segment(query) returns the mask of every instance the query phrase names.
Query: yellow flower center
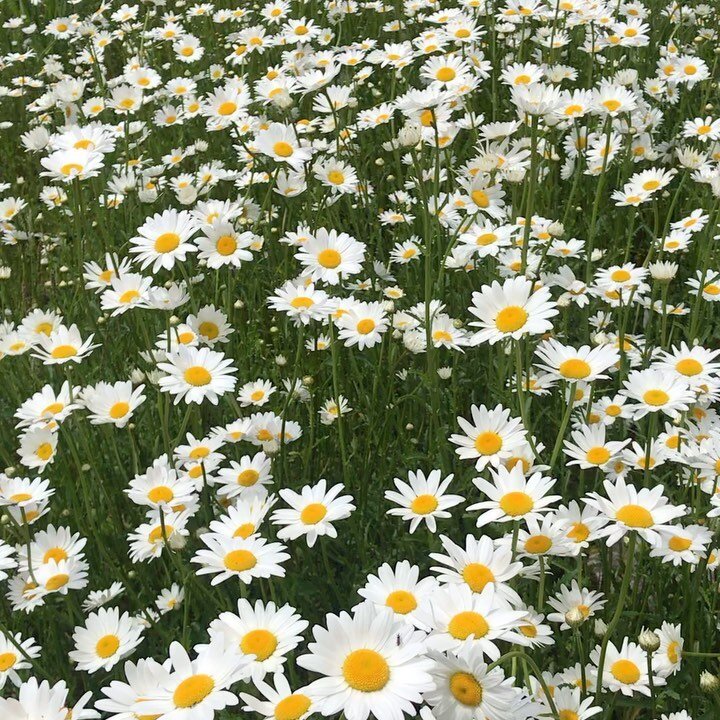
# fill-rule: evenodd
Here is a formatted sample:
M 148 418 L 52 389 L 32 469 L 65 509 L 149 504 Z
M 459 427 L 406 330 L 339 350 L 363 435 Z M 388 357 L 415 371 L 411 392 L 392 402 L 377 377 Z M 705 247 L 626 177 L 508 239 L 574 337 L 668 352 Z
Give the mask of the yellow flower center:
M 626 659 L 620 659 L 613 663 L 611 667 L 611 673 L 621 684 L 634 684 L 639 680 L 641 672 L 635 663 Z
M 577 543 L 582 542 L 586 540 L 590 533 L 589 528 L 583 523 L 579 522 L 573 524 L 571 528 L 567 533 L 567 537 Z
M 276 650 L 278 643 L 277 637 L 271 632 L 265 629 L 255 629 L 245 634 L 241 641 L 240 646 L 243 653 L 247 655 L 255 655 L 258 662 L 262 662 L 269 658 Z
M 50 549 L 44 554 L 43 558 L 43 562 L 46 563 L 52 560 L 59 562 L 68 558 L 66 551 L 60 547 L 55 547 Z
M 496 316 L 495 323 L 498 330 L 503 333 L 511 333 L 520 329 L 526 324 L 528 317 L 528 313 L 523 307 L 517 306 L 508 306 L 500 311 Z
M 462 571 L 462 577 L 468 585 L 474 592 L 479 593 L 484 589 L 487 584 L 495 581 L 494 575 L 490 568 L 485 565 L 478 563 L 468 563 Z
M 61 166 L 60 171 L 63 175 L 67 176 L 74 172 L 79 173 L 83 171 L 83 166 L 79 164 L 75 163 L 68 163 Z
M 8 671 L 9 669 L 13 667 L 17 660 L 17 656 L 11 652 L 0 653 L 0 673 Z
M 671 641 L 669 644 L 666 652 L 669 660 L 675 664 L 679 662 L 680 657 L 679 648 L 679 644 L 675 641 Z
M 559 372 L 563 377 L 571 379 L 583 379 L 590 375 L 591 371 L 591 366 L 584 360 L 573 358 L 574 359 L 569 359 L 561 363 L 558 369 Z
M 720 294 L 720 286 L 713 284 L 709 284 L 704 287 L 703 292 L 709 295 L 716 295 Z
M 472 191 L 471 196 L 472 199 L 475 204 L 476 205 L 481 208 L 487 208 L 490 204 L 490 200 L 486 192 L 480 189 Z
M 57 359 L 66 359 L 74 356 L 77 354 L 77 350 L 75 346 L 69 345 L 59 345 L 54 348 L 50 354 L 52 358 Z
M 311 704 L 311 699 L 307 696 L 301 693 L 297 693 L 282 699 L 275 707 L 274 714 L 276 720 L 297 720 L 309 711 Z
M 201 366 L 193 366 L 184 371 L 184 378 L 187 383 L 193 386 L 199 387 L 207 385 L 211 382 L 212 378 L 210 372 Z
M 643 399 L 646 404 L 657 407 L 667 404 L 670 399 L 668 393 L 660 389 L 652 389 L 645 392 L 643 396 Z
M 230 235 L 224 235 L 219 238 L 216 243 L 216 249 L 219 254 L 223 256 L 228 256 L 234 253 L 237 248 L 237 243 L 234 236 Z
M 436 79 L 441 82 L 450 82 L 455 79 L 456 73 L 454 69 L 450 67 L 443 67 L 438 69 L 436 73 Z
M 330 269 L 335 269 L 340 265 L 342 258 L 340 254 L 336 249 L 328 248 L 321 250 L 317 257 L 318 263 L 323 267 Z
M 171 232 L 163 233 L 156 238 L 154 245 L 155 251 L 159 253 L 168 253 L 173 251 L 179 246 L 181 239 L 177 233 Z
M 669 539 L 668 545 L 670 549 L 676 552 L 682 552 L 688 550 L 692 544 L 692 540 L 678 536 L 674 536 Z
M 652 179 L 654 180 L 649 180 L 645 182 L 642 186 L 644 190 L 648 191 L 652 191 L 656 189 L 660 186 L 660 181 Z
M 693 358 L 686 358 L 677 362 L 675 367 L 676 371 L 685 376 L 694 376 L 700 374 L 703 370 L 703 365 L 698 361 Z
M 547 552 L 552 546 L 552 541 L 550 537 L 540 534 L 528 538 L 525 543 L 525 549 L 528 553 L 535 554 L 542 554 Z
M 156 486 L 150 489 L 147 496 L 150 501 L 156 503 L 167 503 L 174 499 L 174 493 L 171 488 L 161 485 L 160 486 Z
M 610 458 L 610 452 L 605 447 L 597 446 L 587 451 L 586 456 L 586 461 L 595 465 L 604 465 Z
M 520 491 L 514 491 L 505 494 L 500 500 L 499 505 L 505 514 L 514 517 L 522 516 L 528 513 L 533 509 L 534 505 L 533 499 L 527 493 Z
M 448 625 L 448 631 L 450 635 L 456 639 L 464 640 L 473 635 L 477 640 L 483 637 L 489 632 L 489 625 L 482 615 L 473 611 L 465 611 L 459 613 L 452 617 Z
M 407 614 L 417 608 L 417 601 L 414 595 L 407 591 L 401 590 L 397 590 L 392 592 L 387 596 L 385 604 L 392 609 L 395 613 L 403 615 Z
M 206 674 L 197 674 L 189 677 L 182 681 L 176 688 L 173 694 L 173 702 L 176 707 L 181 708 L 188 708 L 196 706 L 200 703 L 213 691 L 215 684 L 213 678 Z
M 430 494 L 420 494 L 412 502 L 410 506 L 411 510 L 416 514 L 421 515 L 426 515 L 435 511 L 438 506 L 438 501 L 436 497 Z
M 559 711 L 559 720 L 579 720 L 579 715 L 575 711 L 568 709 L 564 709 Z
M 273 146 L 273 152 L 277 155 L 284 158 L 289 157 L 293 154 L 293 147 L 289 143 L 282 141 L 278 141 Z
M 249 570 L 255 567 L 257 563 L 257 559 L 253 553 L 247 550 L 240 549 L 228 552 L 224 558 L 224 565 L 229 570 L 237 572 L 241 572 Z
M 469 707 L 476 707 L 481 704 L 483 696 L 483 690 L 481 685 L 473 674 L 465 672 L 456 672 L 450 678 L 449 685 L 450 691 L 455 699 L 462 705 Z
M 130 409 L 130 405 L 126 402 L 120 401 L 111 406 L 109 413 L 110 417 L 114 419 L 119 419 L 125 417 L 128 413 Z
M 620 508 L 616 513 L 616 519 L 625 524 L 626 526 L 636 528 L 646 528 L 651 527 L 654 523 L 652 515 L 649 511 L 641 506 L 634 504 L 629 504 Z
M 618 110 L 621 106 L 621 102 L 615 99 L 608 99 L 601 104 L 610 112 L 614 112 Z
M 343 184 L 345 182 L 345 178 L 344 174 L 340 171 L 336 170 L 333 170 L 328 173 L 328 179 L 332 184 L 339 185 Z
M 219 115 L 224 116 L 228 116 L 233 114 L 237 109 L 237 103 L 230 101 L 223 101 L 219 106 L 217 111 Z
M 107 659 L 116 653 L 120 645 L 120 641 L 117 635 L 113 634 L 109 634 L 102 637 L 97 641 L 95 650 L 98 656 L 103 659 Z
M 474 441 L 474 446 L 477 452 L 483 455 L 493 455 L 500 451 L 503 445 L 502 437 L 497 433 L 493 431 L 487 431 L 479 434 Z
M 300 519 L 303 524 L 308 525 L 314 525 L 323 520 L 327 513 L 327 507 L 321 503 L 310 503 L 300 512 Z
M 358 322 L 356 328 L 359 333 L 363 335 L 366 335 L 370 333 L 375 329 L 376 325 L 373 319 L 369 318 L 365 318 Z
M 40 458 L 41 460 L 46 461 L 53 455 L 53 448 L 50 443 L 46 442 L 41 444 L 36 450 L 36 456 Z
M 58 590 L 66 585 L 70 581 L 69 575 L 64 573 L 60 573 L 53 576 L 49 578 L 45 584 L 45 588 L 49 591 L 53 592 Z
M 342 671 L 344 679 L 351 688 L 363 692 L 378 692 L 386 686 L 390 679 L 390 668 L 386 660 L 377 651 L 369 649 L 359 649 L 349 653 L 343 662 Z

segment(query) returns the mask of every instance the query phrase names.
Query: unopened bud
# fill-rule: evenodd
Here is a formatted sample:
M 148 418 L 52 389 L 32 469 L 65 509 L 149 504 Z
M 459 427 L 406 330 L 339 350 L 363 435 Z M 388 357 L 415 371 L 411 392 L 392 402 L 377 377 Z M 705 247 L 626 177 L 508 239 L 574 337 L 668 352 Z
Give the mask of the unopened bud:
M 585 618 L 583 614 L 579 608 L 573 606 L 565 615 L 565 620 L 566 624 L 572 628 L 576 628 L 583 624 Z
M 638 641 L 641 648 L 647 652 L 654 652 L 660 647 L 660 638 L 653 630 L 644 630 L 639 634 Z
M 594 625 L 594 634 L 598 637 L 604 637 L 607 631 L 607 624 L 601 619 L 596 619 Z
M 700 676 L 700 688 L 706 692 L 716 692 L 720 687 L 720 679 L 715 675 L 707 671 L 703 671 Z

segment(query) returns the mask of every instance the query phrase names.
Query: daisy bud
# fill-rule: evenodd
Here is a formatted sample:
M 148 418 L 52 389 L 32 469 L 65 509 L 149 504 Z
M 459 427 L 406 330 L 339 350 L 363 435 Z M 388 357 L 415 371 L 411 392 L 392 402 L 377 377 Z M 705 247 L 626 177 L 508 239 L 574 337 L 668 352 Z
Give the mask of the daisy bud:
M 660 647 L 660 638 L 653 630 L 643 630 L 638 637 L 638 641 L 642 649 L 648 652 L 654 652 Z
M 244 302 L 241 300 L 236 300 L 233 306 L 236 309 L 242 309 L 244 306 Z
M 565 622 L 572 628 L 580 627 L 583 623 L 585 619 L 581 611 L 576 607 L 572 607 L 565 615 Z
M 603 620 L 599 618 L 595 620 L 594 627 L 594 634 L 598 637 L 604 637 L 607 631 L 607 624 Z
M 678 266 L 676 263 L 668 262 L 657 262 L 649 264 L 649 268 L 652 278 L 660 282 L 670 282 L 676 275 L 678 270 Z
M 440 378 L 446 380 L 450 378 L 452 374 L 452 367 L 442 367 L 437 369 L 437 373 Z
M 700 678 L 700 688 L 706 692 L 716 692 L 720 687 L 720 679 L 715 675 L 707 671 L 702 671 Z
M 304 376 L 302 379 L 302 384 L 306 386 L 310 386 L 314 383 L 314 379 L 313 377 L 308 375 L 309 376 Z
M 287 359 L 282 355 L 278 355 L 275 359 L 275 363 L 279 366 L 285 366 L 287 363 Z
M 171 326 L 176 326 L 180 321 L 180 320 L 177 316 L 173 315 L 172 314 L 169 321 Z
M 91 465 L 87 463 L 86 463 L 81 466 L 81 471 L 84 472 L 89 472 L 91 469 Z
M 130 378 L 131 382 L 135 385 L 142 383 L 145 378 L 145 375 L 143 371 L 137 368 L 136 368 L 131 371 Z
M 380 167 L 383 166 L 384 166 L 385 162 L 383 158 L 376 158 L 375 163 L 375 165 Z
M 595 262 L 601 259 L 603 255 L 603 253 L 601 249 L 596 249 L 594 250 L 593 250 L 591 258 L 593 262 Z
M 407 423 L 409 424 L 406 424 L 405 428 L 407 431 L 411 431 L 414 430 L 414 425 L 411 423 Z

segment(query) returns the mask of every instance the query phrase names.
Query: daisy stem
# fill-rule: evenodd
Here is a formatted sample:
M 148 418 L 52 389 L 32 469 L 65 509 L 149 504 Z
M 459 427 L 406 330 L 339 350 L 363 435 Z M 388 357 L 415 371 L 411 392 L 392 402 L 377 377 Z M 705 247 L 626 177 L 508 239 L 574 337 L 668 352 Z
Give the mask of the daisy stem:
M 529 248 L 529 241 L 534 209 L 535 192 L 537 169 L 537 146 L 538 124 L 538 116 L 533 114 L 531 129 L 530 161 L 528 193 L 525 212 L 523 231 L 523 240 L 521 252 L 521 274 L 524 273 L 527 267 L 527 259 Z
M 538 556 L 540 577 L 539 578 L 538 592 L 537 605 L 537 610 L 541 612 L 544 602 L 545 573 L 546 573 L 544 557 L 541 555 Z
M 34 584 L 37 586 L 38 582 L 35 576 L 32 561 L 31 550 L 32 536 L 24 507 L 21 507 L 20 510 L 26 537 L 27 555 L 28 568 L 29 574 Z
M 582 700 L 585 700 L 588 691 L 586 675 L 586 660 L 583 641 L 579 625 L 572 628 L 577 647 L 580 664 L 581 682 L 581 696 Z
M 341 409 L 339 374 L 338 349 L 333 322 L 331 318 L 329 325 L 331 340 L 332 373 L 333 385 L 333 391 L 338 409 Z M 344 428 L 344 424 L 341 412 L 338 412 L 337 423 L 341 454 L 343 476 L 346 487 L 350 487 L 348 473 L 349 469 L 345 441 Z
M 519 401 L 519 409 L 523 425 L 527 433 L 527 437 L 531 450 L 536 458 L 540 459 L 532 434 L 532 429 L 526 416 L 525 392 L 527 388 L 524 378 L 522 351 L 520 341 L 514 341 L 515 347 L 516 381 Z
M 651 716 L 654 717 L 655 713 L 656 700 L 654 682 L 653 683 L 652 651 L 646 651 L 648 677 L 650 694 L 651 702 Z
M 597 687 L 595 697 L 595 704 L 598 704 L 602 689 L 603 675 L 607 646 L 611 636 L 619 622 L 621 617 L 628 591 L 633 568 L 634 558 L 636 543 L 636 534 L 631 531 L 627 549 L 627 556 L 625 570 L 615 610 L 610 622 L 607 627 L 602 643 L 598 665 L 597 678 Z
M 506 653 L 496 660 L 488 665 L 486 671 L 488 673 L 500 665 L 506 660 L 514 658 L 521 658 L 529 665 L 532 672 L 540 684 L 553 717 L 555 720 L 559 720 L 559 715 L 551 693 L 543 677 L 542 673 L 532 658 L 522 650 L 513 650 Z
M 570 418 L 574 404 L 576 383 L 571 383 L 569 391 L 569 398 L 557 436 L 551 457 L 550 466 L 551 473 L 555 467 L 556 462 L 563 444 L 565 430 Z

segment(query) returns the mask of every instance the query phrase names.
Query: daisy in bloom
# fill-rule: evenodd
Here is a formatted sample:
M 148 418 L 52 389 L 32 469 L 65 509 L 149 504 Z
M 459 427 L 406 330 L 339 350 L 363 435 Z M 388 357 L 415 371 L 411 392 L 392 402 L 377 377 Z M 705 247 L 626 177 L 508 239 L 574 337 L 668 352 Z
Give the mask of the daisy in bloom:
M 6 571 L 15 568 L 17 564 L 13 556 L 15 551 L 14 547 L 2 540 L 0 540 L 0 581 L 7 579 L 8 575 Z
M 43 361 L 45 365 L 62 364 L 69 362 L 79 363 L 99 345 L 92 345 L 93 334 L 83 341 L 78 328 L 73 324 L 69 328 L 62 325 L 58 326 L 49 336 L 40 335 L 33 355 Z
M 36 678 L 32 677 L 19 686 L 17 698 L 0 698 L 0 712 L 3 718 L 10 720 L 32 720 L 39 718 L 43 720 L 64 720 L 67 716 L 66 702 L 68 690 L 64 681 L 60 681 L 52 686 L 46 681 L 39 683 Z
M 389 490 L 385 492 L 385 499 L 400 506 L 389 510 L 386 514 L 399 516 L 403 519 L 410 522 L 409 532 L 413 534 L 421 522 L 425 522 L 430 532 L 435 533 L 437 528 L 436 519 L 445 519 L 452 516 L 447 510 L 463 502 L 465 498 L 458 495 L 444 494 L 455 476 L 451 474 L 442 480 L 441 470 L 433 470 L 426 476 L 422 470 L 408 472 L 408 483 L 396 477 L 394 482 L 398 492 Z
M 574 550 L 566 533 L 563 526 L 558 523 L 552 515 L 547 515 L 540 521 L 530 518 L 526 519 L 527 529 L 520 528 L 517 540 L 518 553 L 526 557 L 541 557 L 546 555 L 561 556 L 573 554 Z
M 255 578 L 267 578 L 272 576 L 285 577 L 285 570 L 281 565 L 291 557 L 284 550 L 284 546 L 279 543 L 271 543 L 257 535 L 252 535 L 247 538 L 229 538 L 213 533 L 205 533 L 200 538 L 207 549 L 199 549 L 191 561 L 200 565 L 197 575 L 214 574 L 211 584 L 216 585 L 235 576 L 242 584 L 248 584 Z
M 344 340 L 346 347 L 356 346 L 361 350 L 367 347 L 372 347 L 382 340 L 382 336 L 388 327 L 388 320 L 381 302 L 356 302 L 351 305 L 347 312 L 343 313 L 336 322 L 339 329 L 339 339 Z
M 254 680 L 255 689 L 263 696 L 264 701 L 247 693 L 240 693 L 240 697 L 246 704 L 243 710 L 260 714 L 266 720 L 289 719 L 296 720 L 305 720 L 309 715 L 317 710 L 317 699 L 308 686 L 294 691 L 283 674 L 279 672 L 273 676 L 273 687 L 262 680 Z
M 650 550 L 651 557 L 661 557 L 663 562 L 672 562 L 674 566 L 679 566 L 684 562 L 694 565 L 698 564 L 701 558 L 705 557 L 707 547 L 712 540 L 712 534 L 709 529 L 700 525 L 691 525 L 684 527 L 675 524 L 670 531 L 661 532 L 661 542 Z
M 160 214 L 156 214 L 137 229 L 138 235 L 130 239 L 131 247 L 130 252 L 136 254 L 142 268 L 152 266 L 152 272 L 155 273 L 162 268 L 172 269 L 176 262 L 182 262 L 186 260 L 187 254 L 197 252 L 197 248 L 189 241 L 197 230 L 197 224 L 190 212 L 184 211 L 167 210 Z
M 465 435 L 455 434 L 451 435 L 449 441 L 459 446 L 455 451 L 461 459 L 476 459 L 476 468 L 479 472 L 489 465 L 496 467 L 513 457 L 516 451 L 525 444 L 526 432 L 520 419 L 510 417 L 510 410 L 498 405 L 490 411 L 484 404 L 479 407 L 471 405 L 472 422 L 460 417 L 456 419 Z
M 268 380 L 259 379 L 245 384 L 241 387 L 238 395 L 238 399 L 242 407 L 265 405 L 277 388 Z
M 52 429 L 56 423 L 60 423 L 80 406 L 71 400 L 71 396 L 76 397 L 79 388 L 72 388 L 66 380 L 58 392 L 54 391 L 51 385 L 46 385 L 39 391 L 35 393 L 19 407 L 15 414 L 19 421 L 16 427 L 29 427 L 35 425 Z
M 369 574 L 366 585 L 358 590 L 358 594 L 366 601 L 372 603 L 378 608 L 385 607 L 391 608 L 395 614 L 397 619 L 411 624 L 415 624 L 415 612 L 422 603 L 430 599 L 437 588 L 437 582 L 432 578 L 419 578 L 419 568 L 404 560 L 397 563 L 394 568 L 387 563 L 378 568 L 377 575 Z M 359 609 L 359 604 L 355 609 Z
M 21 679 L 18 671 L 29 669 L 32 665 L 31 661 L 41 655 L 41 647 L 35 644 L 35 640 L 31 637 L 24 640 L 20 634 L 14 634 L 10 638 L 0 632 L 0 690 L 4 687 L 8 680 L 16 687 L 21 687 Z
M 445 566 L 432 567 L 432 571 L 438 573 L 438 581 L 443 585 L 465 584 L 475 593 L 481 593 L 487 585 L 493 585 L 497 593 L 516 605 L 520 596 L 506 584 L 522 570 L 522 563 L 512 561 L 512 552 L 506 548 L 496 546 L 492 539 L 486 536 L 476 538 L 471 535 L 466 536 L 464 549 L 442 534 L 440 538 L 444 551 L 448 554 L 430 553 L 431 558 Z
M 597 531 L 606 525 L 608 520 L 593 507 L 585 505 L 582 509 L 577 501 L 573 500 L 566 506 L 560 506 L 555 513 L 556 521 L 565 527 L 567 538 L 574 544 L 575 554 L 579 554 L 589 546 L 590 542 L 597 539 Z
M 294 128 L 280 123 L 272 123 L 268 128 L 260 131 L 254 141 L 258 151 L 268 156 L 277 162 L 289 164 L 293 169 L 300 170 L 311 158 L 312 153 L 310 148 L 306 146 L 301 146 L 298 137 Z
M 557 611 L 548 615 L 548 621 L 561 623 L 560 630 L 566 630 L 571 627 L 566 623 L 566 615 L 572 610 L 578 610 L 582 619 L 586 620 L 602 609 L 606 603 L 601 593 L 582 588 L 578 584 L 574 579 L 569 587 L 561 585 L 559 591 L 555 596 L 548 599 L 548 604 Z
M 158 686 L 146 697 L 138 698 L 130 709 L 136 714 L 162 716 L 174 720 L 193 720 L 211 717 L 219 710 L 238 704 L 238 697 L 227 689 L 248 676 L 249 659 L 229 648 L 225 649 L 222 638 L 218 638 L 198 650 L 193 660 L 179 642 L 173 642 L 169 647 L 170 672 L 157 674 Z
M 475 345 L 485 342 L 492 344 L 507 338 L 518 339 L 529 334 L 540 334 L 548 331 L 553 327 L 549 319 L 557 314 L 555 303 L 551 300 L 550 291 L 543 287 L 533 292 L 533 283 L 523 277 L 509 278 L 501 285 L 496 282 L 482 288 L 480 292 L 473 293 L 472 305 L 468 310 L 478 319 L 468 323 L 473 327 L 481 328 L 471 338 L 471 344 Z
M 247 455 L 240 458 L 240 462 L 230 461 L 230 468 L 223 468 L 219 471 L 217 481 L 222 486 L 219 491 L 220 495 L 227 496 L 231 498 L 240 495 L 244 498 L 250 499 L 254 496 L 267 494 L 266 486 L 272 483 L 271 466 L 271 461 L 265 453 L 261 451 L 252 456 Z
M 361 270 L 365 254 L 365 245 L 344 232 L 339 233 L 332 229 L 319 228 L 307 242 L 303 244 L 295 256 L 304 268 L 303 274 L 310 277 L 313 282 L 321 281 L 333 285 L 339 284 L 341 277 L 347 277 L 358 274 Z
M 124 680 L 113 680 L 108 686 L 102 688 L 103 697 L 96 702 L 96 708 L 107 713 L 111 713 L 111 717 L 121 720 L 125 718 L 133 718 L 135 714 L 132 709 L 136 703 L 142 702 L 157 692 L 162 678 L 166 681 L 170 668 L 169 660 L 161 664 L 151 658 L 141 659 L 136 663 L 129 661 L 124 664 Z
M 579 465 L 581 469 L 591 469 L 596 467 L 602 469 L 610 466 L 623 449 L 630 443 L 630 439 L 619 441 L 606 441 L 606 434 L 605 425 L 596 424 L 588 426 L 581 426 L 579 430 L 573 431 L 571 435 L 572 442 L 565 440 L 563 448 L 565 455 L 572 458 L 567 465 Z
M 304 535 L 308 546 L 313 547 L 318 537 L 326 535 L 334 539 L 338 536 L 333 522 L 348 518 L 355 509 L 351 495 L 339 495 L 345 489 L 342 483 L 337 484 L 328 489 L 326 480 L 321 479 L 315 486 L 306 485 L 298 492 L 285 488 L 279 490 L 279 495 L 290 507 L 274 510 L 271 521 L 282 528 L 276 533 L 279 540 L 294 540 Z
M 614 483 L 610 480 L 605 480 L 603 484 L 607 498 L 603 497 L 597 493 L 592 493 L 584 499 L 585 503 L 597 509 L 610 520 L 608 526 L 600 531 L 600 536 L 607 536 L 607 544 L 612 545 L 630 531 L 635 531 L 652 546 L 660 540 L 660 531 L 673 532 L 670 522 L 687 514 L 685 505 L 675 506 L 670 504 L 664 494 L 664 487 L 660 484 L 651 489 L 645 488 L 638 490 L 633 486 L 626 484 L 623 478 L 619 477 Z
M 352 616 L 344 612 L 339 615 L 327 614 L 326 619 L 327 629 L 316 625 L 313 629 L 314 642 L 308 644 L 308 653 L 299 657 L 297 661 L 302 668 L 324 675 L 309 686 L 322 705 L 322 714 L 333 715 L 343 711 L 348 720 L 365 720 L 371 714 L 379 720 L 416 715 L 423 694 L 432 688 L 430 673 L 431 661 L 425 657 L 422 636 L 397 619 L 390 608 L 380 610 L 370 603 L 363 603 Z
M 238 369 L 232 365 L 232 360 L 225 357 L 222 353 L 213 351 L 206 348 L 179 347 L 177 351 L 169 355 L 166 362 L 158 363 L 158 369 L 167 373 L 158 380 L 162 392 L 168 392 L 175 396 L 174 405 L 183 400 L 187 403 L 200 403 L 206 398 L 216 406 L 220 395 L 233 391 L 236 383 L 234 374 Z
M 157 509 L 161 507 L 172 510 L 191 503 L 195 497 L 195 483 L 189 479 L 178 479 L 177 472 L 168 465 L 166 456 L 162 456 L 149 467 L 144 474 L 137 475 L 130 481 L 129 486 L 125 491 L 133 502 L 137 504 Z
M 225 266 L 241 267 L 243 262 L 252 261 L 253 255 L 249 249 L 258 238 L 250 231 L 238 232 L 230 222 L 217 220 L 211 226 L 202 229 L 203 235 L 196 239 L 199 251 L 198 258 L 206 261 L 209 268 L 215 269 Z
M 211 640 L 215 638 L 222 639 L 227 647 L 244 656 L 250 661 L 247 667 L 251 674 L 254 682 L 261 680 L 267 674 L 281 671 L 287 655 L 297 647 L 302 640 L 302 634 L 308 626 L 307 621 L 303 620 L 289 604 L 278 608 L 274 602 L 263 603 L 260 599 L 253 604 L 244 599 L 240 599 L 237 604 L 237 614 L 225 612 L 210 624 L 208 630 Z
M 90 413 L 89 417 L 91 424 L 113 424 L 118 428 L 124 427 L 129 422 L 137 408 L 145 401 L 146 397 L 143 393 L 145 386 L 141 384 L 137 388 L 133 388 L 131 381 L 123 381 L 112 384 L 102 382 L 95 386 L 84 390 L 82 396 L 82 403 Z
M 583 699 L 581 689 L 578 687 L 571 688 L 563 687 L 557 688 L 553 695 L 553 700 L 557 711 L 560 717 L 574 720 L 587 720 L 603 712 L 603 708 L 593 705 L 594 699 L 590 697 Z
M 628 379 L 624 382 L 625 394 L 637 403 L 633 406 L 635 419 L 641 418 L 649 413 L 662 412 L 672 417 L 688 410 L 690 405 L 694 402 L 695 397 L 687 382 L 668 372 L 652 369 L 629 372 Z
M 76 627 L 73 636 L 75 649 L 69 653 L 70 659 L 76 663 L 77 668 L 91 673 L 101 669 L 108 671 L 123 658 L 131 654 L 142 641 L 142 627 L 131 619 L 128 613 L 120 614 L 117 608 L 100 608 L 97 612 L 90 614 L 84 627 Z
M 111 310 L 113 317 L 124 313 L 131 309 L 144 307 L 147 303 L 148 293 L 153 280 L 134 273 L 127 273 L 110 281 L 110 287 L 103 291 L 101 297 L 101 308 L 106 311 Z
M 306 284 L 287 281 L 283 286 L 275 289 L 276 294 L 268 298 L 268 303 L 272 309 L 286 313 L 297 324 L 308 325 L 311 320 L 319 320 L 325 317 L 329 310 L 328 303 L 328 294 L 321 290 L 315 288 L 314 283 Z
M 490 499 L 473 504 L 467 508 L 468 512 L 483 511 L 475 522 L 478 528 L 493 522 L 506 522 L 522 520 L 540 520 L 544 515 L 552 510 L 551 506 L 559 500 L 562 496 L 546 494 L 554 487 L 555 480 L 537 472 L 526 478 L 521 465 L 517 464 L 509 470 L 504 466 L 491 470 L 492 482 L 477 477 L 472 481 L 478 489 Z
M 720 350 L 709 350 L 700 346 L 689 347 L 684 342 L 678 347 L 672 348 L 671 352 L 663 352 L 652 365 L 659 370 L 674 373 L 694 388 L 707 381 L 709 377 L 717 376 L 720 372 L 720 362 L 714 361 L 720 354 Z
M 54 152 L 40 161 L 46 171 L 40 174 L 65 183 L 70 183 L 76 180 L 83 180 L 97 176 L 102 168 L 104 160 L 103 154 L 89 149 L 62 149 Z
M 662 627 L 655 631 L 660 641 L 660 645 L 654 653 L 652 659 L 653 672 L 657 673 L 662 678 L 667 678 L 679 671 L 681 666 L 683 650 L 684 640 L 681 633 L 681 626 L 678 624 L 672 624 L 667 622 L 663 622 Z
M 505 600 L 496 593 L 492 585 L 488 585 L 481 593 L 475 593 L 467 586 L 450 586 L 440 589 L 429 602 L 422 606 L 417 615 L 417 622 L 430 633 L 427 639 L 428 648 L 443 652 L 459 648 L 470 638 L 471 643 L 493 660 L 499 659 L 501 652 L 498 646 L 498 641 L 513 642 L 522 642 L 521 637 L 516 631 L 526 615 L 525 611 L 516 610 Z
M 624 695 L 631 696 L 636 693 L 650 696 L 648 665 L 645 651 L 637 644 L 629 641 L 628 638 L 624 638 L 621 647 L 617 648 L 612 641 L 608 642 L 602 676 L 599 680 L 601 686 L 612 692 L 620 692 Z M 595 648 L 590 654 L 590 659 L 597 667 L 600 657 L 600 648 Z M 654 673 L 652 680 L 655 687 L 665 684 L 665 679 Z
M 620 359 L 620 355 L 616 349 L 608 345 L 591 348 L 585 345 L 577 350 L 563 345 L 555 340 L 548 340 L 539 344 L 535 352 L 540 359 L 539 367 L 557 378 L 570 382 L 581 380 L 588 382 L 606 378 L 605 371 L 615 365 Z
M 89 592 L 87 597 L 83 602 L 83 610 L 89 612 L 103 606 L 122 595 L 125 589 L 121 582 L 115 582 L 107 589 Z
M 512 715 L 513 708 L 520 694 L 519 688 L 514 687 L 512 678 L 506 678 L 502 669 L 498 667 L 489 671 L 482 652 L 472 641 L 467 641 L 454 651 L 444 654 L 433 651 L 430 656 L 434 663 L 430 671 L 434 686 L 425 696 L 433 711 L 433 717 L 437 720 L 504 720 Z

